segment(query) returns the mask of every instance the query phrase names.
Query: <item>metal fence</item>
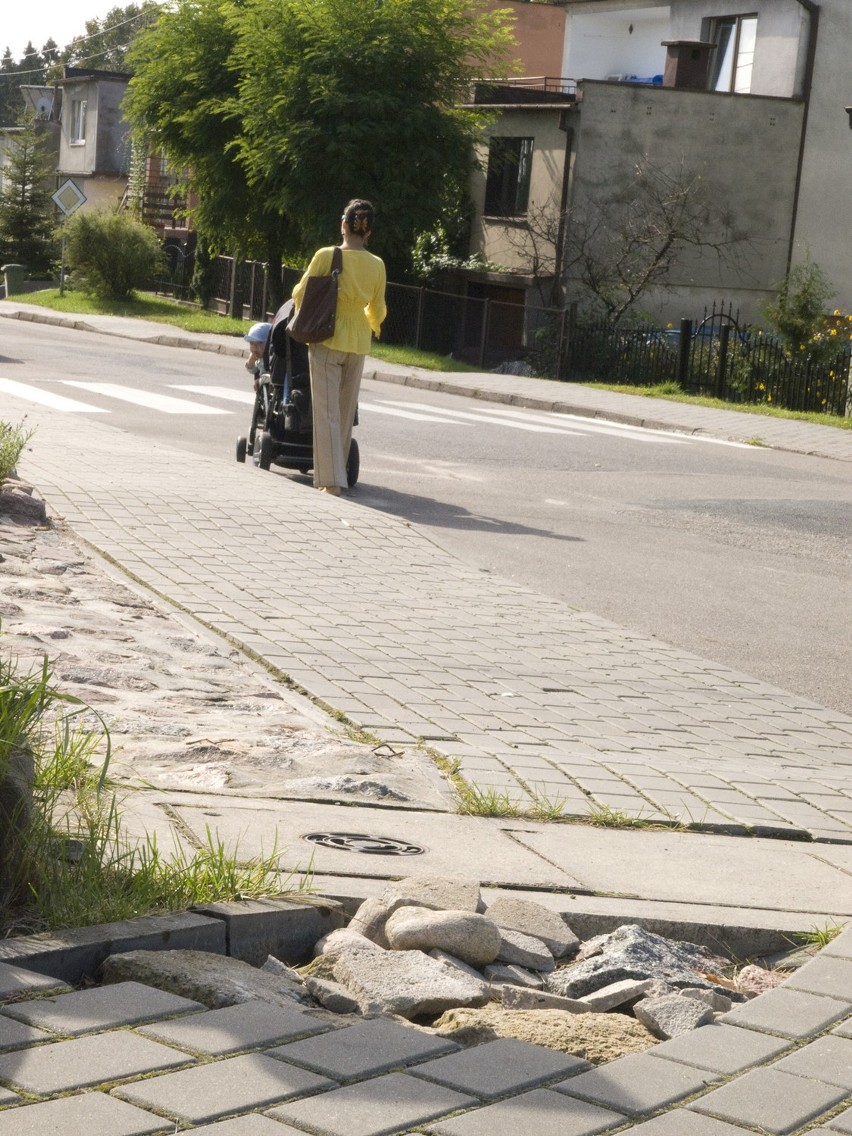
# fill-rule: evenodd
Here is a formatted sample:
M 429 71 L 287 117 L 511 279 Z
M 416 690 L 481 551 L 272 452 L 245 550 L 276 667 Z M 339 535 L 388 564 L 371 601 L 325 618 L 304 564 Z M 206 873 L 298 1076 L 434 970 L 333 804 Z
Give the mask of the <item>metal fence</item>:
M 837 336 L 838 350 L 805 351 L 792 356 L 772 334 L 740 326 L 736 312 L 720 304 L 704 312 L 701 319 L 683 319 L 676 328 L 647 325 L 623 327 L 580 319 L 575 306 L 558 309 L 498 301 L 451 291 L 390 283 L 387 287 L 388 314 L 382 330 L 382 344 L 414 348 L 463 361 L 485 370 L 513 370 L 568 381 L 594 381 L 639 386 L 673 383 L 686 392 L 716 397 L 734 403 L 768 403 L 782 408 L 847 415 L 852 407 L 852 351 L 846 329 Z M 250 321 L 272 317 L 267 265 L 218 257 L 214 265 L 211 308 Z M 191 298 L 192 255 L 172 250 L 169 277 L 158 282 L 157 290 L 186 299 Z M 281 270 L 281 295 L 289 296 L 301 273 L 284 265 Z

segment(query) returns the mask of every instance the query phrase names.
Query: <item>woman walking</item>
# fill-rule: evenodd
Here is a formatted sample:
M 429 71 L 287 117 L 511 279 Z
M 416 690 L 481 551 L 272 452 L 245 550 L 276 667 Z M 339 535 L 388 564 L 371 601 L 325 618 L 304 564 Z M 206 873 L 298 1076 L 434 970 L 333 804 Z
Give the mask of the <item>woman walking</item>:
M 345 208 L 341 222 L 343 268 L 339 276 L 335 329 L 332 338 L 309 346 L 313 426 L 314 485 L 321 490 L 335 495 L 348 486 L 346 469 L 364 361 L 370 349 L 373 332 L 377 337 L 386 314 L 385 295 L 386 274 L 383 261 L 365 249 L 373 228 L 374 208 L 369 201 L 354 198 Z M 293 290 L 294 304 L 299 308 L 309 276 L 329 275 L 334 247 L 318 249 L 301 280 Z

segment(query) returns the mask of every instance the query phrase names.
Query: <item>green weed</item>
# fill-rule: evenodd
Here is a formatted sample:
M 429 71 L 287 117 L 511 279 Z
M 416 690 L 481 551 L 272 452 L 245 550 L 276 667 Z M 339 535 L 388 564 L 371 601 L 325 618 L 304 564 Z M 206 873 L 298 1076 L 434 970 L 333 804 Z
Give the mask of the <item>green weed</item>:
M 0 489 L 5 481 L 11 476 L 27 443 L 34 434 L 34 430 L 25 428 L 23 421 L 17 425 L 0 420 Z
M 508 791 L 502 791 L 492 787 L 481 788 L 474 783 L 456 780 L 454 784 L 454 796 L 459 811 L 467 815 L 498 817 L 516 817 L 522 815 L 522 809 L 519 803 L 513 799 Z

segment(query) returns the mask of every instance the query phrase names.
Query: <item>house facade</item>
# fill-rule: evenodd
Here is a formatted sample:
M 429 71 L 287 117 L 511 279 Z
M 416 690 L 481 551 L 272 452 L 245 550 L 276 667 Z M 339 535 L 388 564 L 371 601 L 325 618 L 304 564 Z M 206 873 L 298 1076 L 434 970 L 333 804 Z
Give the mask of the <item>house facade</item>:
M 86 197 L 84 209 L 116 207 L 121 203 L 127 188 L 130 165 L 130 142 L 127 123 L 122 119 L 121 104 L 130 76 L 122 73 L 73 68 L 66 66 L 63 78 L 56 83 L 62 94 L 60 121 L 61 127 L 57 176 L 60 184 L 66 179 L 71 178 Z
M 471 280 L 474 290 L 521 288 L 529 305 L 546 304 L 557 280 L 567 303 L 583 294 L 566 249 L 576 245 L 602 203 L 624 197 L 638 166 L 690 180 L 712 207 L 707 241 L 727 248 L 724 258 L 714 248 L 692 249 L 675 262 L 666 285 L 642 296 L 641 309 L 653 318 L 668 320 L 694 314 L 716 299 L 731 300 L 746 319 L 755 319 L 791 265 L 811 258 L 836 286 L 838 306 L 852 306 L 852 236 L 841 228 L 852 189 L 852 135 L 845 107 L 852 104 L 852 72 L 847 57 L 852 38 L 852 4 L 847 0 L 752 0 L 741 11 L 728 0 L 644 0 L 566 0 L 560 75 L 545 81 L 538 75 L 476 89 L 473 101 L 490 103 L 499 113 L 480 152 L 471 187 L 475 212 L 470 249 L 502 269 Z

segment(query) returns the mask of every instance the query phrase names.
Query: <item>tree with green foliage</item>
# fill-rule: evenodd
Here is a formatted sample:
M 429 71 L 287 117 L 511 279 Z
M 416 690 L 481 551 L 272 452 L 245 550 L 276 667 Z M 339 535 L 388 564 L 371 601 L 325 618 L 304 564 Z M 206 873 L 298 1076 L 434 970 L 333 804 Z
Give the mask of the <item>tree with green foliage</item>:
M 31 113 L 23 119 L 19 129 L 10 135 L 2 189 L 0 189 L 0 263 L 19 263 L 25 265 L 31 274 L 42 274 L 48 272 L 56 258 L 55 209 L 51 196 L 55 159 L 47 147 L 45 136 Z
M 819 356 L 831 357 L 839 352 L 837 343 L 825 335 L 829 303 L 837 291 L 821 268 L 808 258 L 793 267 L 778 287 L 775 301 L 765 307 L 764 314 L 773 329 L 778 335 L 786 351 L 794 357 L 804 350 L 815 358 Z
M 66 257 L 72 273 L 72 287 L 101 299 L 125 300 L 131 297 L 134 290 L 146 287 L 164 267 L 162 248 L 155 232 L 127 213 L 114 210 L 80 210 L 63 223 L 63 233 L 66 239 Z
M 471 146 L 486 120 L 484 110 L 468 106 L 471 81 L 505 71 L 511 43 L 510 13 L 472 10 L 466 0 L 391 0 L 365 7 L 341 0 L 178 0 L 176 9 L 163 12 L 155 27 L 139 36 L 128 56 L 135 73 L 124 106 L 135 133 L 145 135 L 176 169 L 185 170 L 183 189 L 194 196 L 193 223 L 223 251 L 259 256 L 270 263 L 305 260 L 317 246 L 337 239 L 342 206 L 354 195 L 372 198 L 378 208 L 374 250 L 385 258 L 392 276 L 409 270 L 416 235 L 441 223 L 446 204 L 456 207 L 455 186 L 469 174 Z
M 62 53 L 63 61 L 74 66 L 108 71 L 123 72 L 130 69 L 126 59 L 129 48 L 137 35 L 156 22 L 161 10 L 155 0 L 144 0 L 141 4 L 132 3 L 110 9 L 103 18 L 86 20 L 84 34 L 75 37 Z

